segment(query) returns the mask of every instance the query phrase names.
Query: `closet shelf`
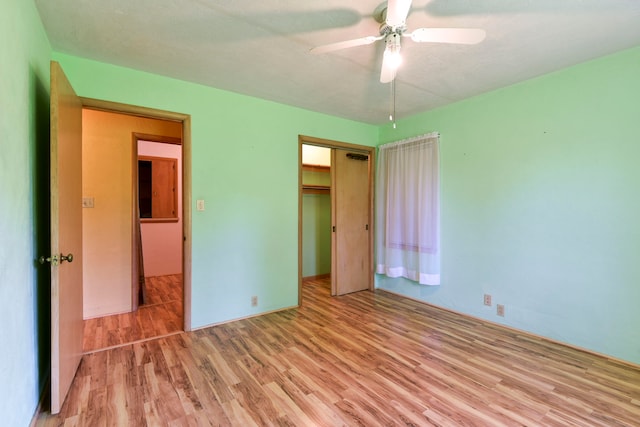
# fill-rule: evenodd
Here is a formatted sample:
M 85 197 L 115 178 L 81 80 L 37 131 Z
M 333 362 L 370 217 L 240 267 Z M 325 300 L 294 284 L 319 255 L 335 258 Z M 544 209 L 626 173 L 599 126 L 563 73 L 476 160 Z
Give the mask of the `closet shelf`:
M 330 194 L 330 188 L 329 186 L 317 185 L 303 184 L 302 189 L 303 190 L 303 194 Z
M 312 172 L 320 172 L 329 173 L 330 171 L 330 166 L 319 165 L 303 164 L 302 165 L 302 169 L 303 171 Z

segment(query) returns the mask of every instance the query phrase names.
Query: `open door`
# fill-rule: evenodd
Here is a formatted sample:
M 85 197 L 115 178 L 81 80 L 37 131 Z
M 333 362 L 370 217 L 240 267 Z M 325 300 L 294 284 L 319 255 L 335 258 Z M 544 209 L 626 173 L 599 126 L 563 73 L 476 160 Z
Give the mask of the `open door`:
M 51 62 L 51 157 L 50 186 L 51 208 L 51 253 L 49 257 L 42 257 L 41 262 L 50 262 L 51 266 L 51 412 L 56 415 L 61 409 L 82 357 L 83 330 L 82 213 L 82 102 L 77 96 L 57 62 Z
M 371 160 L 369 154 L 343 149 L 332 148 L 332 155 L 332 260 L 331 278 L 332 286 L 332 295 L 340 295 L 370 289 L 372 271 L 371 266 L 371 217 L 370 168 Z

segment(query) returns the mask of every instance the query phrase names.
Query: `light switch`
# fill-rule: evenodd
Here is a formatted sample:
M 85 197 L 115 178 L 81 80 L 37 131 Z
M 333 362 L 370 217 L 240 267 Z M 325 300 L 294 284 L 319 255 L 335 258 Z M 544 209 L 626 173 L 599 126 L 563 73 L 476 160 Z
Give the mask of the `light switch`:
M 205 209 L 205 201 L 201 199 L 200 199 L 196 201 L 196 207 L 197 211 L 204 211 Z
M 82 200 L 82 204 L 83 208 L 94 208 L 94 198 L 92 197 L 83 197 Z

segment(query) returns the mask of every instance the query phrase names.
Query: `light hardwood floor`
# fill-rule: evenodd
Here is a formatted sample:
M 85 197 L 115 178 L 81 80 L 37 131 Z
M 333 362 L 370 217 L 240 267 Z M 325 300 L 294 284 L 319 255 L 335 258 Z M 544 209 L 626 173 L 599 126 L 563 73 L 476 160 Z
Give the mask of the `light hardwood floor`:
M 182 275 L 168 275 L 146 278 L 145 282 L 147 290 L 146 295 L 147 301 L 134 312 L 120 314 L 84 320 L 83 350 L 85 353 L 126 344 L 179 332 L 183 330 Z
M 375 426 L 379 425 L 448 426 L 637 426 L 640 422 L 640 369 L 432 307 L 383 292 L 361 292 L 331 299 L 327 281 L 305 283 L 303 307 L 85 355 L 65 404 L 59 416 L 41 415 L 37 425 L 118 426 L 276 426 Z

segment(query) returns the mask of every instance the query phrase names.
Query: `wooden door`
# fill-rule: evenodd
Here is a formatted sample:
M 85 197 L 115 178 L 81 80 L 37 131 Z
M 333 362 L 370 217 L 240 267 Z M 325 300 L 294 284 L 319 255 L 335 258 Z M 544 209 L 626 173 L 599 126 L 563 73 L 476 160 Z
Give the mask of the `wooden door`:
M 57 62 L 51 62 L 51 174 L 50 178 L 51 216 L 51 336 L 51 412 L 55 414 L 60 411 L 81 359 L 83 335 L 82 234 L 82 104 Z
M 332 283 L 332 295 L 341 295 L 353 292 L 369 289 L 371 280 L 371 261 L 370 242 L 371 236 L 369 168 L 370 160 L 366 154 L 335 148 L 332 151 L 332 261 L 331 277 Z

